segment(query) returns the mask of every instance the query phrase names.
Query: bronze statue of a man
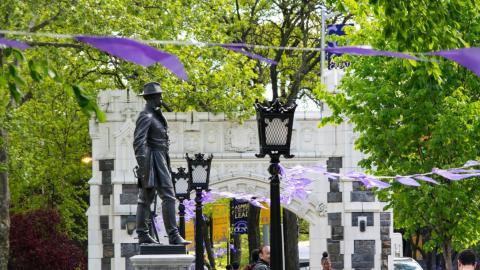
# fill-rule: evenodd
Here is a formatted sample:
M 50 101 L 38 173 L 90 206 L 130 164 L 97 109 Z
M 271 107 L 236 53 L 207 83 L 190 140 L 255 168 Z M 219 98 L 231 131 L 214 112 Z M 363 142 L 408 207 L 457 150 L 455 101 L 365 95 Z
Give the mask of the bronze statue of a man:
M 138 171 L 138 175 L 139 192 L 136 219 L 137 225 L 136 230 L 140 244 L 145 243 L 158 243 L 155 239 L 150 236 L 146 222 L 150 217 L 150 206 L 154 198 L 156 190 L 162 201 L 162 215 L 166 231 L 167 231 L 170 244 L 176 244 L 187 245 L 192 242 L 183 239 L 179 234 L 176 222 L 175 196 L 170 171 L 170 161 L 168 153 L 169 147 L 169 140 L 167 132 L 168 127 L 166 120 L 161 112 L 162 98 L 162 91 L 160 85 L 155 82 L 144 84 L 142 95 L 146 101 L 146 105 L 144 109 L 137 118 L 133 145 L 137 162 L 139 167 Z

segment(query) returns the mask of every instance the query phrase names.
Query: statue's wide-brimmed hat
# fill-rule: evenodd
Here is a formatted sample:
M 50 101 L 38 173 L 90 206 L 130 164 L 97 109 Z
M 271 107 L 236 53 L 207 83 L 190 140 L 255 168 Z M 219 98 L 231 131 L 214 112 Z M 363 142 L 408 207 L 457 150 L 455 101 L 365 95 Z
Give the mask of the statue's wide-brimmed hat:
M 163 93 L 159 83 L 155 82 L 148 82 L 150 83 L 146 83 L 143 87 L 143 93 L 139 94 L 139 96 L 146 96 L 150 95 L 161 94 Z

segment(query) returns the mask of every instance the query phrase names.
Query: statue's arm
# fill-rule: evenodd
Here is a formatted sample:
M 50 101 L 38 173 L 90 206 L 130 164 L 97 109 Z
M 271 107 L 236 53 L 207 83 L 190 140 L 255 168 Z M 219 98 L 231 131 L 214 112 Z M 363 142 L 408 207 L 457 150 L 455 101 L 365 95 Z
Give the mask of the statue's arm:
M 137 119 L 134 134 L 134 140 L 133 145 L 137 163 L 141 169 L 139 171 L 143 172 L 143 170 L 145 167 L 145 161 L 146 143 L 148 131 L 150 127 L 152 116 L 149 114 L 142 112 Z

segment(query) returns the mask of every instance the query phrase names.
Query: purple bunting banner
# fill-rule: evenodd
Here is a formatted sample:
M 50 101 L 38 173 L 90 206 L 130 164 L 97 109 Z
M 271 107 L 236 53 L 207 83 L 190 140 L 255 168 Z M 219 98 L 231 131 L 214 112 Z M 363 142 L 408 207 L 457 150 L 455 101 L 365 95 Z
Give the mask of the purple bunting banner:
M 185 81 L 188 81 L 188 79 L 183 65 L 175 55 L 164 52 L 152 47 L 131 39 L 115 37 L 79 36 L 75 36 L 76 39 L 81 42 L 86 43 L 98 49 L 125 60 L 133 63 L 147 67 L 156 63 L 159 63 L 171 71 L 180 78 Z
M 395 179 L 399 182 L 404 185 L 413 186 L 420 186 L 420 184 L 414 179 L 410 177 L 400 176 L 396 176 Z
M 461 65 L 470 70 L 478 76 L 480 77 L 480 48 L 466 48 L 450 50 L 445 50 L 432 53 L 430 54 L 441 56 L 448 59 L 456 62 Z
M 432 171 L 432 173 L 439 175 L 447 179 L 454 181 L 462 180 L 468 178 L 476 176 L 480 176 L 480 173 L 456 173 L 448 170 L 444 170 L 436 168 L 435 167 Z
M 70 37 L 125 60 L 146 67 L 156 63 L 159 63 L 171 71 L 176 75 L 183 80 L 188 81 L 186 73 L 182 64 L 175 55 L 167 53 L 132 39 L 118 37 L 106 36 L 63 35 L 58 34 L 44 33 L 46 36 Z M 422 53 L 422 55 L 429 56 L 433 55 L 440 56 L 455 62 L 470 70 L 475 74 L 480 77 L 480 47 L 463 48 Z M 345 46 L 341 47 L 333 47 L 325 48 L 325 51 L 330 54 L 347 54 L 371 56 L 383 56 L 407 59 L 419 61 L 428 61 L 427 59 L 423 59 L 407 53 L 377 50 L 358 46 Z M 246 49 L 249 47 L 267 47 L 271 49 L 287 49 L 283 47 L 243 44 L 231 44 L 203 43 L 201 44 L 212 46 L 219 46 L 267 63 L 273 65 L 277 65 L 278 61 L 272 60 L 251 52 Z M 0 38 L 0 45 L 17 48 L 22 50 L 30 48 L 30 46 L 22 42 Z M 32 33 L 1 30 L 2 33 L 20 35 L 29 35 Z M 157 43 L 166 44 L 193 45 L 182 42 L 169 42 L 156 40 Z M 290 50 L 303 49 L 306 48 L 286 48 Z
M 469 167 L 476 166 L 480 166 L 480 162 L 475 160 L 469 160 L 471 161 L 467 161 L 464 165 L 463 167 Z
M 437 181 L 430 177 L 423 175 L 414 175 L 416 176 L 412 176 L 417 180 L 425 181 L 427 182 L 438 185 L 439 183 Z
M 277 65 L 278 63 L 277 61 L 267 58 L 264 57 L 260 55 L 247 51 L 245 46 L 241 44 L 227 44 L 221 46 L 232 51 L 243 54 L 250 58 L 262 61 L 272 65 Z
M 30 46 L 25 43 L 17 41 L 5 39 L 4 38 L 0 38 L 0 45 L 4 45 L 8 47 L 18 48 L 19 49 L 24 50 L 30 48 Z

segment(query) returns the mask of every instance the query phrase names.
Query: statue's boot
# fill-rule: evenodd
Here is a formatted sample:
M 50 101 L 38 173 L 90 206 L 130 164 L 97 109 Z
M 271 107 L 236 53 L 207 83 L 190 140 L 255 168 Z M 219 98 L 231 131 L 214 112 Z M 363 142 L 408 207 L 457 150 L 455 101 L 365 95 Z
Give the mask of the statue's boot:
M 179 233 L 178 228 L 176 222 L 176 217 L 175 200 L 164 200 L 162 203 L 162 216 L 164 221 L 164 225 L 167 232 L 169 240 L 169 244 L 174 245 L 188 245 L 193 243 L 184 239 Z
M 158 241 L 156 240 L 150 235 L 149 230 L 147 226 L 145 221 L 146 221 L 147 214 L 149 214 L 150 210 L 143 201 L 139 200 L 137 208 L 136 219 L 136 231 L 138 235 L 138 243 L 141 244 L 158 244 Z
M 159 242 L 154 239 L 148 232 L 142 231 L 143 232 L 138 232 L 138 243 L 141 244 L 159 244 Z

